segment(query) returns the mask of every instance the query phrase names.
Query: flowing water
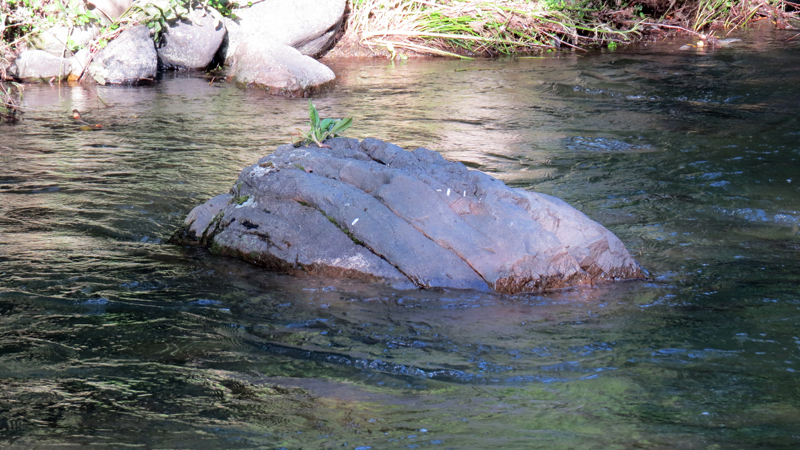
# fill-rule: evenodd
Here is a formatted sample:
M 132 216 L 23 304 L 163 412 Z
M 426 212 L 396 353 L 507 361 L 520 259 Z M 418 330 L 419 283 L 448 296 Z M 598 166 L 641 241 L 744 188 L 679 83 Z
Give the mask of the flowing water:
M 384 60 L 332 62 L 338 84 L 313 98 L 322 116 L 354 116 L 350 137 L 378 136 L 408 148 L 425 146 L 519 187 L 559 196 L 615 232 L 652 275 L 652 280 L 513 297 L 465 292 L 393 291 L 383 286 L 268 273 L 244 263 L 165 243 L 192 207 L 230 188 L 240 170 L 288 140 L 295 127 L 306 128 L 307 100 L 276 98 L 202 77 L 167 76 L 150 87 L 27 86 L 24 101 L 27 111 L 21 124 L 0 126 L 0 445 L 13 448 L 140 448 L 221 449 L 256 448 L 797 448 L 800 444 L 800 113 L 800 40 L 772 30 L 715 51 L 679 51 L 680 42 L 643 45 L 611 53 L 566 54 L 559 57 L 466 61 L 428 60 L 389 63 Z M 69 117 L 74 107 L 103 130 L 83 131 Z

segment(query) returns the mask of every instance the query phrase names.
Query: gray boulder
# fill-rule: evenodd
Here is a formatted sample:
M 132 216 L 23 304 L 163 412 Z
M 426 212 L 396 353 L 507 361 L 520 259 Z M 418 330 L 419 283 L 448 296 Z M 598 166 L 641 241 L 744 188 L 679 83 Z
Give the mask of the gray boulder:
M 66 78 L 70 73 L 72 68 L 70 60 L 53 55 L 42 50 L 29 50 L 20 54 L 8 70 L 8 74 L 13 77 L 27 82 L 46 81 L 51 81 Z
M 95 56 L 87 69 L 90 75 L 99 83 L 103 84 L 107 83 L 118 84 L 136 83 L 145 80 L 152 80 L 156 77 L 157 65 L 157 53 L 153 42 L 150 36 L 150 31 L 145 25 L 137 25 L 123 32 L 99 52 Z
M 168 25 L 161 38 L 161 44 L 157 51 L 161 66 L 168 68 L 203 69 L 207 67 L 220 47 L 226 33 L 221 17 L 217 11 L 205 11 L 196 9 L 190 12 L 190 18 L 174 22 Z
M 287 96 L 308 96 L 314 91 L 334 79 L 335 75 L 331 69 L 291 47 L 266 40 L 242 42 L 238 47 L 230 72 L 229 79 L 242 86 L 255 86 L 263 88 L 272 94 Z
M 333 44 L 333 40 L 342 23 L 347 0 L 271 0 L 258 3 L 252 6 L 234 9 L 235 21 L 227 21 L 226 26 L 229 31 L 225 53 L 225 61 L 228 65 L 235 54 L 239 44 L 245 42 L 255 42 L 265 39 L 298 49 L 303 55 L 317 56 L 326 50 Z
M 603 227 L 557 198 L 512 188 L 486 174 L 466 168 L 463 164 L 444 160 L 439 154 L 423 148 L 410 152 L 376 139 L 355 140 L 339 138 L 326 141 L 331 148 L 280 146 L 275 153 L 244 169 L 230 194 L 220 195 L 193 210 L 172 242 L 195 243 L 210 247 L 214 253 L 236 256 L 253 263 L 291 273 L 306 273 L 380 280 L 401 287 L 473 289 L 511 294 L 646 276 L 619 239 Z

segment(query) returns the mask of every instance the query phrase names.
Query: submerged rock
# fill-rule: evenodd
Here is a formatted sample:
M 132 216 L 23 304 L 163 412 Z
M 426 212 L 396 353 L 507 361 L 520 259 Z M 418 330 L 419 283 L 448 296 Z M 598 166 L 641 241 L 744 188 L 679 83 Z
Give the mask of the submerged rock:
M 275 153 L 244 169 L 230 194 L 220 195 L 193 209 L 172 242 L 195 243 L 211 248 L 214 253 L 236 256 L 253 263 L 292 273 L 308 273 L 385 281 L 398 287 L 478 289 L 509 293 L 529 292 L 590 283 L 644 277 L 644 272 L 615 235 L 564 202 L 547 195 L 511 188 L 489 175 L 443 159 L 438 153 L 422 148 L 410 152 L 376 139 L 358 140 L 339 138 L 326 141 L 331 148 L 280 146 Z

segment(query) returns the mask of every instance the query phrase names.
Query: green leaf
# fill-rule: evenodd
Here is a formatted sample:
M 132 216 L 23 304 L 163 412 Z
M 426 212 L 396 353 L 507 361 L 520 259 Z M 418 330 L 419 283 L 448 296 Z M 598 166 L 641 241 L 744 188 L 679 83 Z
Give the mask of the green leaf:
M 293 143 L 298 144 L 308 142 L 314 142 L 320 147 L 328 147 L 322 144 L 323 141 L 331 137 L 335 137 L 338 133 L 342 133 L 352 125 L 353 118 L 339 119 L 326 118 L 321 120 L 317 111 L 310 99 L 309 102 L 309 112 L 311 128 L 307 133 L 303 133 L 299 128 L 294 135 Z
M 352 124 L 353 118 L 345 118 L 337 121 L 335 125 L 330 129 L 329 134 L 333 136 L 343 132 L 349 128 Z
M 336 119 L 326 118 L 328 119 L 323 119 L 320 124 L 320 128 L 324 131 L 328 131 L 337 121 Z
M 310 99 L 309 102 L 309 112 L 310 122 L 312 129 L 319 128 L 320 126 L 320 121 L 318 113 Z

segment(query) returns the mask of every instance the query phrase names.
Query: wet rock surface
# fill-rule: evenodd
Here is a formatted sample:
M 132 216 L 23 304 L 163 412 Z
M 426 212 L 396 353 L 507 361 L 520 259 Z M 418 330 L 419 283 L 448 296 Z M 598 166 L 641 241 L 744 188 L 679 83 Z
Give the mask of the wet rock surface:
M 244 169 L 230 194 L 220 195 L 193 209 L 172 242 L 197 243 L 223 255 L 230 255 L 280 271 L 379 280 L 401 287 L 473 289 L 506 293 L 532 292 L 583 284 L 644 277 L 644 272 L 615 235 L 556 197 L 511 188 L 489 175 L 443 159 L 438 153 L 422 148 L 410 152 L 371 137 L 364 140 L 338 138 L 327 141 L 331 148 L 280 146 L 275 153 Z

